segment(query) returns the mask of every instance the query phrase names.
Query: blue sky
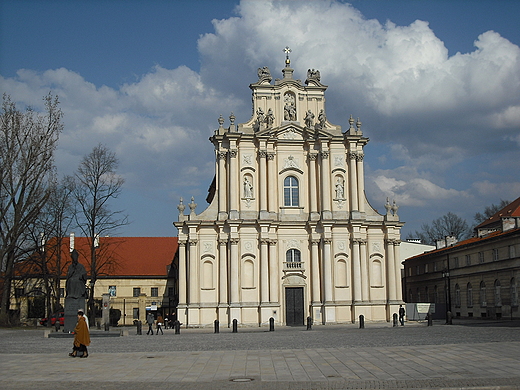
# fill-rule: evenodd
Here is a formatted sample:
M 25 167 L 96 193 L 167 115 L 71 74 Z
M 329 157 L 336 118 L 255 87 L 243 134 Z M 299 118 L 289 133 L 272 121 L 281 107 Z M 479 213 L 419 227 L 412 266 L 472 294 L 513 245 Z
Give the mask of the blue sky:
M 451 210 L 471 222 L 473 214 L 490 204 L 520 196 L 520 56 L 519 1 L 510 1 L 280 1 L 131 1 L 48 1 L 0 0 L 0 91 L 9 93 L 16 101 L 39 108 L 48 91 L 59 94 L 67 126 L 61 137 L 56 160 L 60 174 L 71 174 L 83 156 L 101 141 L 117 153 L 126 185 L 115 209 L 125 209 L 133 222 L 119 233 L 128 236 L 168 236 L 177 234 L 171 223 L 177 218 L 178 198 L 195 196 L 198 212 L 203 211 L 207 190 L 214 173 L 213 147 L 208 140 L 221 113 L 226 119 L 233 110 L 238 122 L 246 122 L 251 114 L 249 84 L 256 81 L 256 68 L 268 65 L 274 77 L 281 77 L 284 55 L 281 49 L 289 44 L 296 78 L 305 78 L 306 68 L 319 69 L 327 90 L 327 116 L 331 122 L 345 127 L 350 114 L 362 118 L 364 134 L 371 140 L 365 149 L 366 191 L 370 203 L 381 212 L 387 195 L 400 205 L 399 214 L 404 222 L 403 236 Z

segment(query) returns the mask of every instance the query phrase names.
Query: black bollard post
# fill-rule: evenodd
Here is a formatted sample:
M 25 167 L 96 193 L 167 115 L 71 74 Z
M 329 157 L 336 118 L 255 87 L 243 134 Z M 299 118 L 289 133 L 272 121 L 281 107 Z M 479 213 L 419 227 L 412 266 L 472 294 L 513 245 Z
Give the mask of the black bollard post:
M 273 317 L 272 316 L 269 320 L 269 331 L 274 331 L 274 321 L 275 321 Z
M 364 315 L 360 315 L 359 318 L 359 327 L 360 329 L 364 329 Z
M 238 329 L 238 323 L 237 319 L 233 319 L 232 324 L 232 331 L 233 333 L 237 333 Z
M 393 315 L 393 327 L 397 327 L 398 325 L 398 315 L 399 314 L 395 313 Z
M 175 333 L 176 334 L 180 334 L 180 321 L 176 320 L 174 323 Z
M 452 325 L 452 320 L 453 316 L 451 311 L 448 311 L 447 314 L 446 324 L 451 325 Z
M 432 326 L 433 324 L 433 319 L 431 313 L 427 313 L 426 317 L 427 321 L 427 326 Z
M 219 320 L 215 320 L 214 323 L 214 333 L 219 333 Z
M 309 315 L 307 318 L 307 330 L 312 330 L 312 319 Z

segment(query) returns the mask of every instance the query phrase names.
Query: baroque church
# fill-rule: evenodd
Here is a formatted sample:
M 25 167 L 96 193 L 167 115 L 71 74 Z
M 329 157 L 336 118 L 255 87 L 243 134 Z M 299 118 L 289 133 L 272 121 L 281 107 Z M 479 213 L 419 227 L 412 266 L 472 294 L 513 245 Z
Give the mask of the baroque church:
M 173 223 L 179 230 L 179 291 L 178 320 L 187 326 L 211 326 L 216 319 L 224 327 L 236 319 L 241 326 L 268 324 L 271 317 L 280 325 L 303 325 L 309 316 L 314 324 L 355 323 L 362 314 L 366 321 L 389 321 L 402 302 L 400 257 L 399 252 L 401 222 L 397 214 L 398 206 L 387 201 L 385 214 L 381 214 L 371 207 L 365 196 L 363 164 L 364 148 L 370 139 L 363 136 L 361 122 L 350 117 L 347 130 L 329 122 L 326 117 L 325 98 L 326 85 L 322 84 L 319 70 L 309 69 L 304 83 L 294 78 L 289 56 L 290 51 L 287 47 L 282 79 L 272 80 L 269 68 L 258 68 L 258 81 L 250 85 L 252 92 L 253 116 L 248 122 L 237 124 L 233 113 L 229 118 L 229 127 L 224 127 L 224 119 L 219 117 L 219 126 L 209 140 L 214 144 L 216 173 L 208 198 L 209 206 L 199 214 L 195 213 L 196 205 L 192 197 L 187 215 L 181 198 L 178 221 Z

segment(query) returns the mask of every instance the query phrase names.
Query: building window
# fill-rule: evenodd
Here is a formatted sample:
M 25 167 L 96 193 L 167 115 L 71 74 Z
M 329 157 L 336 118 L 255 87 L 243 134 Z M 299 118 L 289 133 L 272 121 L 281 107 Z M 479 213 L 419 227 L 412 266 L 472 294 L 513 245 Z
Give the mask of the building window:
M 15 288 L 15 298 L 19 298 L 23 296 L 24 294 L 24 289 L 23 287 L 21 288 Z
M 510 245 L 509 248 L 509 258 L 515 258 L 516 256 L 515 250 L 515 246 L 514 245 Z
M 516 280 L 515 278 L 512 278 L 510 282 L 510 292 L 511 306 L 518 306 L 518 294 Z
M 421 302 L 421 297 L 420 290 L 421 289 L 417 288 L 417 302 Z
M 437 262 L 434 262 L 434 264 L 433 271 L 436 272 L 438 271 Z
M 425 273 L 429 273 L 428 272 L 429 265 L 427 264 L 425 264 Z
M 416 275 L 420 275 L 420 267 L 418 264 L 416 267 Z
M 116 286 L 109 286 L 108 292 L 110 297 L 116 297 L 116 291 L 117 293 Z
M 502 306 L 501 295 L 501 285 L 499 280 L 495 280 L 494 287 L 495 305 L 496 307 L 500 307 Z
M 289 249 L 286 253 L 286 262 L 300 262 L 301 260 L 301 254 L 299 250 L 295 249 Z
M 168 295 L 169 297 L 173 297 L 174 295 L 174 288 L 172 287 L 168 287 Z
M 480 294 L 479 299 L 480 305 L 481 307 L 485 307 L 487 306 L 486 295 L 486 286 L 484 282 L 485 281 L 481 281 L 480 286 Z
M 434 294 L 433 301 L 434 303 L 438 303 L 438 288 L 436 284 L 434 287 Z
M 158 291 L 158 287 L 152 287 L 151 290 L 151 296 L 153 297 L 157 297 L 159 296 Z
M 467 286 L 467 306 L 468 308 L 473 307 L 473 298 L 472 287 L 471 283 L 468 283 Z
M 413 294 L 411 288 L 409 291 L 409 302 L 414 302 L 413 299 Z
M 455 306 L 460 309 L 461 303 L 460 287 L 457 283 L 455 286 Z
M 498 249 L 493 249 L 493 261 L 498 261 L 499 259 L 498 253 Z
M 284 181 L 284 206 L 291 207 L 295 207 L 299 206 L 299 195 L 298 180 L 292 176 L 287 176 Z
M 60 290 L 60 298 L 64 298 L 65 296 L 65 289 L 63 288 L 58 289 Z
M 454 257 L 454 266 L 455 268 L 459 268 L 459 259 L 458 257 Z
M 133 308 L 133 319 L 139 319 L 139 308 Z
M 471 264 L 471 256 L 469 255 L 465 255 L 466 266 L 470 266 Z
M 482 252 L 478 252 L 478 260 L 480 264 L 484 263 L 484 253 Z
M 141 293 L 141 288 L 137 287 L 134 287 L 133 290 L 133 297 L 139 297 Z

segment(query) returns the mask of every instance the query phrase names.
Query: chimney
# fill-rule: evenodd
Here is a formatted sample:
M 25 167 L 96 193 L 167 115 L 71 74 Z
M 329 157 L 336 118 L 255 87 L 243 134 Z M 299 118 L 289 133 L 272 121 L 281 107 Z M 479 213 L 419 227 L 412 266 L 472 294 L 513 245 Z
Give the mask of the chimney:
M 69 249 L 71 253 L 74 249 L 74 245 L 75 233 L 73 232 L 71 234 L 70 232 L 70 237 L 69 244 L 70 242 L 70 247 Z

